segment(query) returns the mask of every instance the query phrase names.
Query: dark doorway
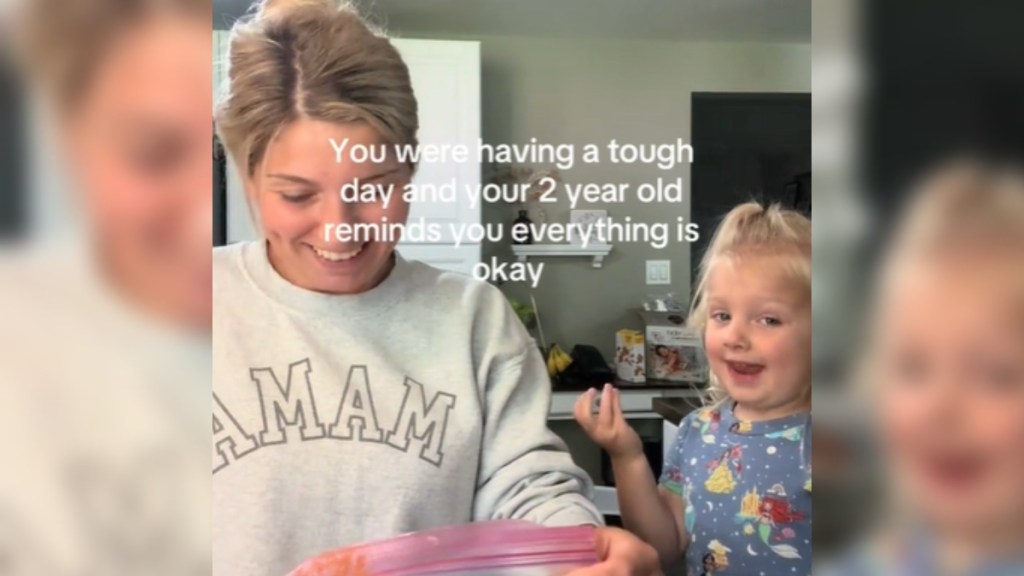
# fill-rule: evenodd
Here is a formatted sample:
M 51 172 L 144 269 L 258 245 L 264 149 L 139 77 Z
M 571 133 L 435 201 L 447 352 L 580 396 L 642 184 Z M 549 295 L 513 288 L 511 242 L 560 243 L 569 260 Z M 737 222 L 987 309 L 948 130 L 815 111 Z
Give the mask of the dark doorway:
M 24 119 L 26 106 L 13 68 L 0 63 L 0 126 L 5 127 L 0 134 L 0 243 L 20 238 L 26 231 L 28 217 L 27 176 L 26 172 L 27 158 L 23 151 L 26 147 L 27 141 Z
M 804 93 L 693 93 L 692 98 L 691 142 L 695 153 L 691 171 L 691 219 L 699 226 L 700 238 L 694 245 L 691 259 L 692 271 L 691 280 L 695 279 L 700 260 L 713 232 L 723 216 L 736 205 L 754 199 L 768 204 L 777 202 L 803 211 L 809 216 L 811 209 L 811 95 Z
M 226 189 L 227 185 L 226 174 L 227 169 L 226 158 L 226 152 L 214 129 L 213 183 L 213 220 L 212 224 L 213 240 L 213 246 L 224 246 L 227 242 L 226 231 L 227 215 L 227 208 Z

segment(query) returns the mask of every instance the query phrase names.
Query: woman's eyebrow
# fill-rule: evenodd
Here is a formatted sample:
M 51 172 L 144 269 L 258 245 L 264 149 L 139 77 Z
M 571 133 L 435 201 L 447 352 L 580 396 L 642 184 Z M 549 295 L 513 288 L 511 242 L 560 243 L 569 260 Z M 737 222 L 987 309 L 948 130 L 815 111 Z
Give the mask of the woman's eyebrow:
M 370 180 L 387 176 L 397 172 L 402 169 L 402 166 L 395 166 L 397 167 L 390 168 L 382 172 L 365 177 L 363 180 Z
M 268 174 L 267 178 L 275 178 L 312 187 L 317 187 L 320 185 L 316 182 L 299 176 L 287 174 Z

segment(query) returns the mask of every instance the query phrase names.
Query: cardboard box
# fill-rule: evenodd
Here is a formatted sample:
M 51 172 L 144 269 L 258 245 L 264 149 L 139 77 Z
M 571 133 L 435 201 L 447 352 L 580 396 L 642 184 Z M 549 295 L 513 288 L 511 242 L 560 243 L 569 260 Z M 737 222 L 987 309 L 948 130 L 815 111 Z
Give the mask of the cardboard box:
M 650 379 L 686 383 L 704 384 L 707 380 L 707 363 L 703 348 L 701 334 L 685 326 L 685 318 L 678 312 L 662 312 L 638 311 L 646 323 L 645 333 L 646 377 Z
M 615 362 L 617 379 L 635 383 L 643 383 L 646 379 L 646 375 L 644 340 L 644 335 L 638 331 L 622 329 L 616 332 L 616 357 Z

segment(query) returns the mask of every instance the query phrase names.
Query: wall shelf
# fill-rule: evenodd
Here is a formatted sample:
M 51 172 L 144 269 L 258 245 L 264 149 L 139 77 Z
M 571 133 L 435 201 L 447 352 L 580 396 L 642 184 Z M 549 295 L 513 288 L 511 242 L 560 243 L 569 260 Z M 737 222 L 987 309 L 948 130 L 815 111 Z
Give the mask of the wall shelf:
M 612 251 L 612 244 L 593 244 L 585 247 L 568 244 L 530 244 L 528 245 L 513 245 L 512 249 L 519 262 L 525 262 L 531 257 L 591 257 L 593 268 L 601 268 L 605 257 Z

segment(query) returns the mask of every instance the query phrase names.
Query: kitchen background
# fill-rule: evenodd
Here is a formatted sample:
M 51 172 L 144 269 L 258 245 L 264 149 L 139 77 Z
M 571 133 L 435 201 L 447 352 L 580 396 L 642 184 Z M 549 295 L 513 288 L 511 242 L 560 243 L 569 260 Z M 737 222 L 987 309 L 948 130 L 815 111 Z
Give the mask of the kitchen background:
M 479 123 L 476 129 L 459 129 L 453 138 L 473 144 L 478 136 L 489 144 L 538 142 L 583 144 L 617 141 L 646 144 L 675 142 L 678 137 L 693 144 L 695 163 L 664 174 L 648 165 L 579 164 L 560 175 L 563 182 L 629 183 L 634 187 L 662 176 L 687 182 L 689 202 L 666 204 L 625 203 L 599 206 L 615 221 L 674 222 L 677 216 L 700 223 L 702 234 L 711 234 L 715 219 L 735 204 L 751 197 L 791 199 L 793 182 L 810 189 L 810 2 L 786 0 L 767 3 L 744 0 L 647 0 L 627 2 L 608 0 L 520 0 L 448 0 L 425 3 L 406 0 L 375 0 L 363 11 L 401 42 L 413 39 L 452 41 L 478 46 L 474 71 L 451 72 L 438 83 L 415 87 L 420 98 L 443 100 L 453 84 L 478 83 L 478 98 L 462 98 L 460 104 L 477 105 L 477 110 L 452 110 L 443 103 L 420 105 L 449 115 L 439 121 L 420 112 L 423 125 Z M 523 282 L 501 286 L 510 297 L 525 302 L 534 296 L 548 342 L 559 342 L 567 350 L 577 343 L 593 344 L 606 358 L 611 358 L 617 329 L 643 327 L 634 311 L 651 294 L 672 292 L 685 303 L 702 242 L 696 247 L 675 243 L 661 251 L 644 243 L 616 244 L 599 269 L 588 258 L 547 258 L 543 278 L 535 291 Z M 486 203 L 478 214 L 460 213 L 458 217 L 511 224 L 519 206 Z M 214 26 L 224 29 L 249 6 L 247 0 L 218 0 Z M 669 284 L 647 285 L 646 260 L 669 260 Z M 248 214 L 237 204 L 227 206 L 228 228 L 244 229 L 233 239 L 248 238 Z M 483 244 L 478 258 L 513 261 L 510 244 Z M 545 204 L 548 221 L 568 221 L 568 206 Z M 420 48 L 399 48 L 421 61 Z M 466 270 L 466 261 L 455 258 L 454 267 Z M 479 178 L 487 182 L 487 166 L 481 166 Z
M 632 188 L 661 176 L 685 182 L 685 202 L 651 205 L 635 201 L 599 205 L 614 221 L 673 222 L 679 217 L 698 223 L 706 236 L 729 208 L 751 198 L 782 202 L 810 212 L 811 80 L 810 1 L 780 0 L 770 3 L 741 0 L 519 0 L 442 0 L 436 1 L 378 0 L 364 5 L 363 13 L 385 28 L 408 63 L 420 105 L 421 143 L 463 143 L 474 149 L 478 138 L 489 144 L 570 143 L 579 151 L 587 143 L 603 145 L 610 140 L 640 144 L 674 143 L 680 138 L 694 146 L 694 163 L 665 173 L 649 165 L 582 164 L 559 173 L 566 183 L 630 183 Z M 539 286 L 509 282 L 500 287 L 511 300 L 525 304 L 535 300 L 547 344 L 558 343 L 566 352 L 581 344 L 592 345 L 607 362 L 615 359 L 616 331 L 646 327 L 637 311 L 650 296 L 671 293 L 685 305 L 705 237 L 694 245 L 673 243 L 661 251 L 645 243 L 615 244 L 598 268 L 592 258 L 578 255 L 542 257 L 545 266 Z M 657 472 L 682 416 L 700 402 L 701 386 L 651 381 L 623 389 L 623 406 L 631 423 L 644 437 L 651 466 Z M 572 420 L 572 404 L 589 383 L 555 378 L 549 425 L 567 441 L 575 459 L 599 484 L 594 500 L 612 523 L 619 511 L 605 458 Z M 515 261 L 510 242 L 454 247 L 447 241 L 434 245 L 399 246 L 404 256 L 468 274 L 474 263 L 489 260 Z M 227 162 L 214 183 L 223 208 L 218 224 L 223 230 L 222 243 L 256 237 L 234 170 Z M 459 204 L 414 206 L 412 215 L 442 222 L 512 223 L 522 205 L 488 204 L 475 210 Z M 249 7 L 247 0 L 215 0 L 215 79 L 222 82 L 229 24 Z M 421 167 L 416 181 L 488 182 L 494 176 L 492 166 L 431 165 Z M 547 222 L 569 222 L 568 203 L 543 205 Z M 668 262 L 665 278 L 647 278 L 648 261 Z M 553 165 L 531 165 L 534 171 L 552 169 Z

